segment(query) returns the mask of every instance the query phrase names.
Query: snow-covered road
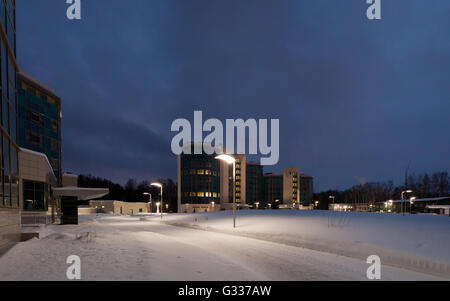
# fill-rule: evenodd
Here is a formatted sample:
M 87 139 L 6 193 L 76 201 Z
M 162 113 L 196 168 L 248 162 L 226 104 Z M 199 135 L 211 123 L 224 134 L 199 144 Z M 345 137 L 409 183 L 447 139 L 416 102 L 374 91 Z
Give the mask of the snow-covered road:
M 0 280 L 66 280 L 67 259 L 68 255 L 78 255 L 81 259 L 82 280 L 228 280 L 232 281 L 245 280 L 367 280 L 366 271 L 369 265 L 364 261 L 277 243 L 244 237 L 161 224 L 150 221 L 142 221 L 137 217 L 111 216 L 85 217 L 79 226 L 47 226 L 41 230 L 41 238 L 18 244 L 0 258 Z M 439 278 L 397 268 L 382 266 L 382 280 L 434 280 Z

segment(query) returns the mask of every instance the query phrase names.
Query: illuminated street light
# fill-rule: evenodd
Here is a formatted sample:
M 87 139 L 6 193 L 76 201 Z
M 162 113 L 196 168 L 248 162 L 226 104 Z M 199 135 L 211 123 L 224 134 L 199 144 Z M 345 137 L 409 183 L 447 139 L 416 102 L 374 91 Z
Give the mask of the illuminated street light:
M 414 191 L 410 190 L 404 190 L 406 191 L 402 191 L 401 194 L 401 199 L 402 211 L 403 217 L 405 213 L 404 206 L 404 194 L 407 193 L 411 193 Z
M 161 183 L 155 182 L 151 184 L 151 186 L 158 187 L 160 188 L 161 192 L 161 220 L 163 217 L 163 185 Z
M 229 165 L 232 164 L 233 168 L 233 228 L 237 227 L 236 226 L 236 183 L 235 179 L 236 175 L 235 174 L 236 172 L 235 167 L 236 163 L 236 159 L 232 156 L 224 154 L 223 154 L 215 157 L 215 159 L 220 160 L 224 162 Z
M 152 213 L 152 197 L 151 193 L 145 192 L 144 191 L 143 195 L 149 195 L 150 212 L 151 215 Z
M 412 214 L 412 207 L 414 203 L 414 200 L 417 198 L 415 197 L 411 197 L 410 200 L 410 214 Z

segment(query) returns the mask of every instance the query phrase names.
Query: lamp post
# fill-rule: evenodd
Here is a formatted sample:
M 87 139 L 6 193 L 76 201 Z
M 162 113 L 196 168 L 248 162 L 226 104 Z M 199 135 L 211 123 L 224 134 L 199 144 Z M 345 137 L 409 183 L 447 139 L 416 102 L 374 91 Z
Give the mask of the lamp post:
M 150 212 L 151 215 L 152 213 L 152 197 L 151 193 L 145 192 L 144 191 L 143 195 L 149 195 Z
M 224 154 L 214 157 L 214 158 L 222 161 L 229 165 L 232 164 L 233 168 L 233 228 L 237 227 L 236 226 L 236 207 L 235 192 L 236 188 L 235 173 L 235 169 L 236 159 L 232 156 Z
M 406 190 L 401 192 L 401 197 L 402 211 L 403 217 L 405 212 L 404 207 L 404 193 L 411 193 L 414 191 L 410 190 Z
M 414 203 L 414 199 L 415 201 L 416 197 L 411 197 L 410 200 L 410 214 L 412 214 L 412 206 Z
M 329 196 L 329 200 L 330 199 L 334 200 L 332 201 L 333 207 L 333 212 L 335 208 L 334 209 L 335 197 L 336 196 Z
M 161 207 L 160 205 L 161 211 L 161 221 L 163 217 L 163 185 L 161 183 L 155 182 L 151 184 L 151 186 L 158 187 L 160 188 L 161 192 Z

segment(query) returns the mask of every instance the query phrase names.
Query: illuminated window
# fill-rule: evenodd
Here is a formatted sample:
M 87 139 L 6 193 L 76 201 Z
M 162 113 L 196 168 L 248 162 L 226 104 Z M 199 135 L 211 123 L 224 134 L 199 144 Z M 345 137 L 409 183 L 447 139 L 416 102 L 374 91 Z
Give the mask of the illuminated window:
M 236 180 L 240 180 L 240 176 L 236 176 Z
M 240 170 L 236 170 L 236 174 L 240 174 Z
M 198 192 L 197 195 L 199 197 L 204 197 L 204 192 Z
M 217 197 L 217 193 L 214 192 L 213 195 L 214 199 L 215 198 Z
M 207 175 L 211 175 L 211 171 L 209 170 L 205 170 L 205 174 Z
M 236 164 L 236 168 L 239 169 L 240 169 L 240 164 Z
M 217 176 L 217 172 L 215 171 L 213 171 L 213 176 Z
M 236 187 L 236 191 L 240 191 L 240 187 Z

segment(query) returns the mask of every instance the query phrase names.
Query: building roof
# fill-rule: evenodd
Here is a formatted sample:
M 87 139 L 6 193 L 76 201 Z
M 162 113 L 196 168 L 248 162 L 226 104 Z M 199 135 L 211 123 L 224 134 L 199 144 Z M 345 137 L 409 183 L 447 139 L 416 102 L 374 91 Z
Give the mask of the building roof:
M 104 196 L 108 194 L 110 189 L 106 188 L 85 188 L 70 186 L 65 186 L 67 187 L 52 188 L 54 196 L 60 196 L 77 197 L 79 201 L 80 200 L 84 201 L 99 198 Z
M 21 71 L 16 74 L 20 77 L 20 78 L 44 90 L 48 93 L 53 95 L 54 96 L 59 98 L 56 94 L 55 90 L 45 84 L 34 78 L 28 74 L 22 71 Z

